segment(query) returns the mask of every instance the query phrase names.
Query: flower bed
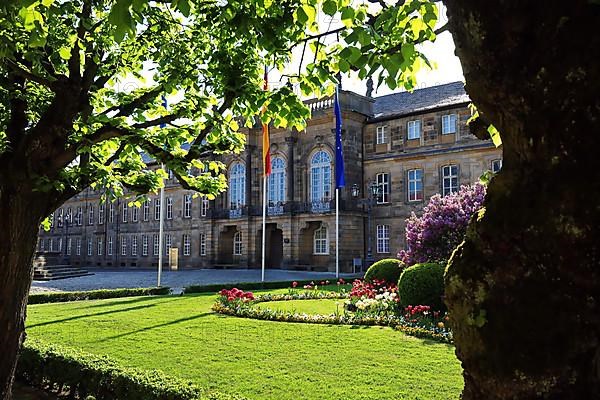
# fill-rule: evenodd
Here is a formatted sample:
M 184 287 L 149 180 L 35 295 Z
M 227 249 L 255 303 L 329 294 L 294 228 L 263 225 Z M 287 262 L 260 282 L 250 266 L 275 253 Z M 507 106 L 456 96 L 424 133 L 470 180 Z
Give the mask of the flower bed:
M 424 338 L 446 343 L 452 343 L 452 333 L 444 323 L 446 316 L 436 312 L 432 312 L 427 306 L 411 306 L 403 310 L 398 310 L 398 301 L 394 291 L 389 291 L 390 287 L 381 282 L 374 284 L 360 284 L 355 282 L 352 292 L 326 292 L 317 290 L 297 291 L 293 289 L 284 294 L 266 294 L 254 296 L 251 292 L 244 292 L 238 289 L 222 290 L 216 303 L 212 306 L 212 310 L 221 314 L 254 319 L 285 322 L 343 325 L 388 326 L 415 337 Z M 258 303 L 295 300 L 313 300 L 316 299 L 346 299 L 346 307 L 342 313 L 337 312 L 328 315 L 303 313 L 254 307 Z M 356 312 L 350 311 L 355 306 Z M 360 297 L 355 296 L 360 292 Z

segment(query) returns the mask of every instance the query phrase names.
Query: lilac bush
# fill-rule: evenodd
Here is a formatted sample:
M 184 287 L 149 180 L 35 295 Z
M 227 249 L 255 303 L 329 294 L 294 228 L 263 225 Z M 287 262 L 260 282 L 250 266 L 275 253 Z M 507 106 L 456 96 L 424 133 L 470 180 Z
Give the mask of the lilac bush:
M 418 216 L 413 212 L 411 217 L 407 219 L 405 235 L 406 235 L 407 250 L 401 250 L 397 256 L 407 265 L 412 265 L 416 263 L 433 262 L 446 262 L 451 255 L 453 250 L 462 242 L 471 216 L 481 208 L 487 190 L 484 185 L 478 183 L 470 186 L 462 186 L 458 192 L 443 197 L 439 194 L 432 196 L 428 204 L 423 210 L 422 216 Z

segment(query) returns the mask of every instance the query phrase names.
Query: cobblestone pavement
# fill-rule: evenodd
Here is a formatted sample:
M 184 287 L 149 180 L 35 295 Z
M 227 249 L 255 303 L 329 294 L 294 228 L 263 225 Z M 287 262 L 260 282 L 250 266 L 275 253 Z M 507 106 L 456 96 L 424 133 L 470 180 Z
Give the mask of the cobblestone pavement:
M 118 288 L 148 287 L 157 285 L 157 271 L 145 270 L 98 270 L 90 269 L 94 275 L 50 281 L 33 281 L 30 293 L 37 293 L 47 291 L 71 291 Z M 261 277 L 261 271 L 256 269 L 250 270 L 225 270 L 205 269 L 202 270 L 162 271 L 161 286 L 168 286 L 175 289 L 191 285 L 221 284 L 247 282 L 259 282 Z M 265 270 L 265 281 L 272 281 L 313 280 L 317 281 L 328 280 L 332 281 L 336 279 L 333 273 L 279 270 Z M 341 274 L 340 276 L 346 279 L 355 276 L 350 274 Z

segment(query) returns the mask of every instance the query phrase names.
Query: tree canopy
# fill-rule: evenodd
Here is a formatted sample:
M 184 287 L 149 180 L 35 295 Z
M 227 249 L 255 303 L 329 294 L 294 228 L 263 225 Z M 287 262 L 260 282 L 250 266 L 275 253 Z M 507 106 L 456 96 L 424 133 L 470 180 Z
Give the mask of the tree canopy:
M 212 195 L 224 189 L 223 165 L 211 159 L 216 154 L 241 151 L 245 143 L 238 124 L 252 125 L 264 106 L 263 120 L 277 126 L 302 129 L 310 113 L 292 87 L 300 87 L 302 96 L 331 94 L 338 73 L 356 71 L 361 78 L 377 74 L 380 84 L 413 88 L 417 69 L 428 60 L 414 47 L 421 42 L 434 39 L 438 12 L 434 1 L 415 0 L 389 5 L 381 1 L 351 6 L 348 0 L 260 0 L 218 1 L 76 0 L 11 0 L 0 7 L 0 166 L 24 167 L 23 176 L 34 188 L 56 198 L 55 206 L 89 185 L 104 185 L 109 196 L 119 197 L 126 188 L 141 194 L 158 189 L 163 171 L 148 171 L 143 152 L 167 164 L 184 187 Z M 261 83 L 264 66 L 280 69 L 289 85 L 280 85 L 275 91 L 263 92 Z M 300 60 L 292 58 L 295 49 L 302 49 Z M 0 170 L 0 184 L 6 183 L 7 175 Z M 194 176 L 187 172 L 194 167 L 203 172 Z M 332 17 L 342 22 L 332 30 Z M 291 63 L 297 64 L 297 71 L 289 72 Z

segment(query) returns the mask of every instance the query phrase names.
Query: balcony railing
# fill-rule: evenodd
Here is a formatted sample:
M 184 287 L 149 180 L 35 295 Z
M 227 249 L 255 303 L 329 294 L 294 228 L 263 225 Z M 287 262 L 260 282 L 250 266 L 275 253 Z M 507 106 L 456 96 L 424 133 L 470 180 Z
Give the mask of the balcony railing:
M 242 212 L 242 208 L 232 208 L 234 209 L 229 209 L 229 217 L 230 219 L 241 218 L 243 213 Z
M 331 211 L 331 202 L 329 201 L 314 201 L 310 203 L 310 211 L 313 213 L 327 213 Z
M 284 213 L 284 205 L 281 203 L 277 203 L 279 204 L 271 205 L 267 206 L 267 214 L 271 216 L 283 215 Z
M 335 207 L 334 200 L 323 200 L 325 201 L 307 202 L 290 202 L 271 204 L 267 205 L 267 216 L 273 216 L 308 214 L 325 214 L 335 212 Z M 262 216 L 263 209 L 259 204 L 251 208 L 247 206 L 238 207 L 226 209 L 212 209 L 210 214 L 212 219 L 237 219 L 248 215 L 257 216 Z M 346 201 L 342 200 L 340 203 L 340 211 L 356 211 L 360 212 L 364 211 L 359 202 L 351 200 Z

